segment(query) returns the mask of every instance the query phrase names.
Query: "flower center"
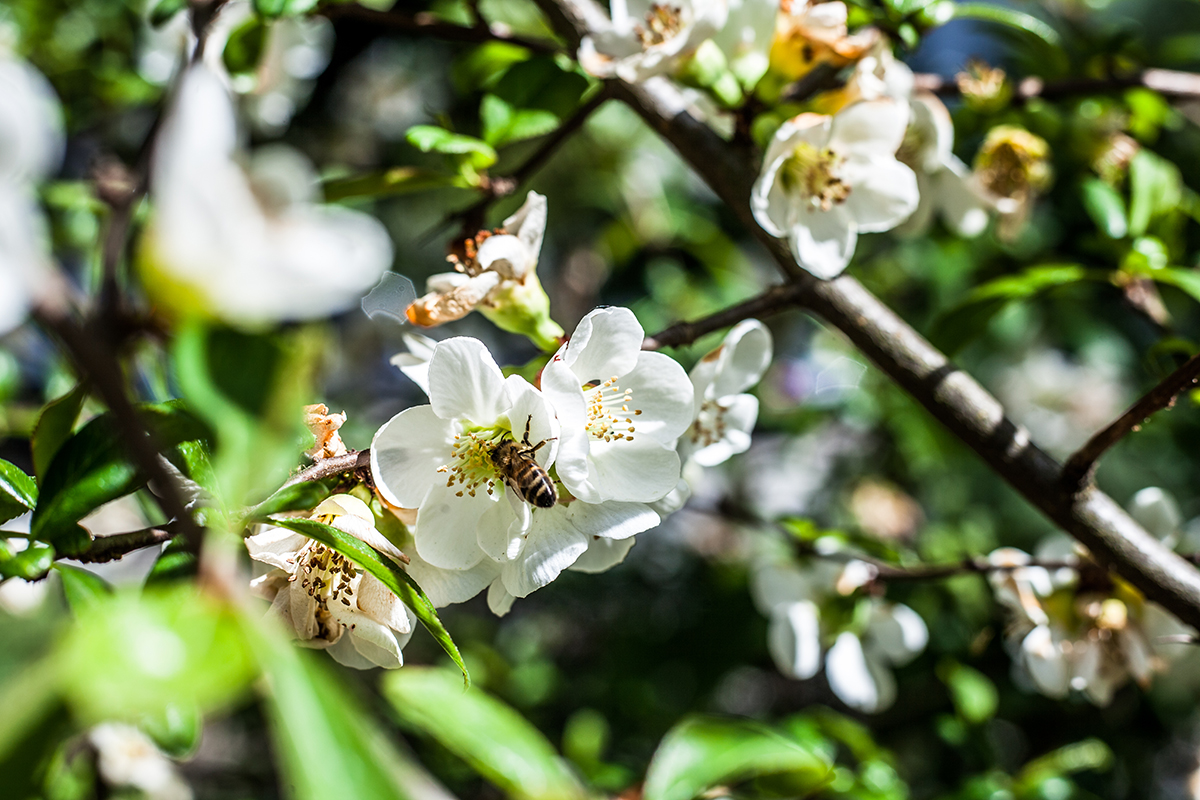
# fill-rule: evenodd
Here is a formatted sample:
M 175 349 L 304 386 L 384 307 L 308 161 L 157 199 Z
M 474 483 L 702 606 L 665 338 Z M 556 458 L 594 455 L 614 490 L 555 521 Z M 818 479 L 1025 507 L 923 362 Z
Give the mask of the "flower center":
M 334 620 L 329 610 L 329 604 L 339 602 L 348 607 L 355 607 L 353 579 L 359 574 L 354 564 L 343 555 L 315 541 L 310 541 L 295 556 L 296 567 L 288 581 L 300 580 L 301 586 L 317 603 L 316 618 L 318 625 L 317 638 L 334 642 L 341 636 L 342 625 Z M 329 525 L 332 520 L 332 516 L 324 515 L 316 519 Z
M 655 3 L 650 8 L 645 17 L 645 27 L 639 25 L 635 27 L 635 32 L 644 49 L 660 44 L 673 37 L 683 29 L 682 7 L 678 6 L 672 6 L 665 3 Z
M 722 405 L 715 399 L 708 399 L 703 402 L 688 434 L 692 442 L 699 447 L 706 447 L 722 440 L 725 435 L 726 429 L 725 412 L 729 409 Z
M 780 168 L 780 179 L 785 192 L 798 193 L 808 204 L 810 210 L 829 211 L 833 205 L 844 202 L 852 189 L 835 172 L 845 159 L 829 148 L 820 149 L 807 142 L 799 142 Z
M 602 439 L 607 442 L 625 440 L 632 441 L 635 429 L 633 417 L 643 414 L 640 409 L 631 409 L 633 394 L 632 389 L 622 389 L 617 383 L 618 377 L 614 376 L 591 389 L 590 394 L 586 393 L 588 388 L 584 386 L 587 405 L 587 420 L 585 428 L 592 439 Z
M 500 480 L 490 455 L 491 450 L 496 446 L 498 438 L 509 432 L 493 428 L 484 428 L 470 431 L 464 431 L 455 435 L 450 462 L 437 468 L 437 472 L 447 474 L 447 487 L 461 486 L 455 495 L 461 497 L 465 494 L 475 498 L 477 489 L 483 487 L 489 496 L 493 494 L 496 482 Z

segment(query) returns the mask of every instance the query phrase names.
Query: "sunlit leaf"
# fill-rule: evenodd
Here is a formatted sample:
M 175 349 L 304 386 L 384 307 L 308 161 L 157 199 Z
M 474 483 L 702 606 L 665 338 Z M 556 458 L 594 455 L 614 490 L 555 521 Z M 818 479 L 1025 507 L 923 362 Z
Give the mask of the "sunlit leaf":
M 1062 40 L 1057 31 L 1047 23 L 1031 15 L 1007 7 L 989 4 L 973 3 L 959 3 L 955 8 L 954 17 L 982 20 L 1004 25 L 1031 35 L 1050 47 L 1062 48 Z
M 37 485 L 24 471 L 7 461 L 0 459 L 0 522 L 5 522 L 33 510 L 37 504 L 39 495 Z
M 187 0 L 159 0 L 154 6 L 150 14 L 149 20 L 151 25 L 156 28 L 164 25 L 168 22 L 178 13 L 186 8 Z
M 1099 230 L 1109 237 L 1115 239 L 1123 238 L 1128 231 L 1124 199 L 1111 185 L 1098 178 L 1089 178 L 1081 185 L 1081 193 L 1084 207 Z
M 76 615 L 85 612 L 112 595 L 113 587 L 95 573 L 76 567 L 60 563 L 54 567 L 59 576 L 67 602 Z
M 344 555 L 376 577 L 409 607 L 462 672 L 463 680 L 469 684 L 469 674 L 457 646 L 441 622 L 434 607 L 424 592 L 400 566 L 359 539 L 332 526 L 313 520 L 273 517 L 270 523 L 289 529 L 318 541 Z
M 418 125 L 407 130 L 406 137 L 408 142 L 423 152 L 436 152 L 451 155 L 465 155 L 470 157 L 475 166 L 483 168 L 494 164 L 498 157 L 492 146 L 477 138 L 452 132 L 440 127 L 427 125 Z
M 269 32 L 268 26 L 260 17 L 252 16 L 230 33 L 226 42 L 222 57 L 225 67 L 231 74 L 250 73 L 257 69 Z
M 644 800 L 691 800 L 714 786 L 735 783 L 766 775 L 786 775 L 792 779 L 788 784 L 792 796 L 802 797 L 822 787 L 832 775 L 831 765 L 811 749 L 781 735 L 763 725 L 751 721 L 694 716 L 679 723 L 664 737 L 649 766 L 644 789 Z
M 322 186 L 325 200 L 331 202 L 354 198 L 394 196 L 448 187 L 469 188 L 459 176 L 411 166 L 404 166 L 326 181 Z
M 1175 209 L 1181 201 L 1182 181 L 1178 167 L 1147 149 L 1140 149 L 1130 163 L 1129 171 L 1130 194 L 1129 231 L 1132 236 L 1142 236 L 1155 218 Z
M 384 693 L 402 719 L 435 739 L 510 797 L 520 800 L 567 800 L 586 797 L 586 792 L 548 740 L 515 710 L 478 689 L 464 691 L 461 683 L 450 673 L 441 669 L 405 667 L 388 675 L 383 684 Z
M 55 548 L 51 545 L 35 541 L 30 541 L 25 549 L 0 562 L 0 578 L 13 578 L 27 580 L 38 580 L 43 579 L 54 563 L 55 554 Z
M 937 675 L 948 687 L 956 710 L 963 719 L 972 724 L 979 724 L 991 718 L 996 712 L 999 699 L 997 689 L 990 679 L 977 670 L 949 659 L 938 667 Z

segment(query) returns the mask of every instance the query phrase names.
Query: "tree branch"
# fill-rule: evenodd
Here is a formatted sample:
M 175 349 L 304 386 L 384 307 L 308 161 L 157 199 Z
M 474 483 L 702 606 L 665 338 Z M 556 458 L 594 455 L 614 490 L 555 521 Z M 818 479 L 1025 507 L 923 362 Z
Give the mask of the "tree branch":
M 1085 444 L 1068 459 L 1062 471 L 1062 481 L 1064 489 L 1073 490 L 1090 480 L 1100 457 L 1130 432 L 1138 430 L 1154 413 L 1173 406 L 1176 398 L 1180 393 L 1200 382 L 1200 353 L 1184 363 L 1127 410 L 1111 424 L 1091 437 Z
M 325 458 L 318 461 L 290 477 L 280 488 L 285 488 L 301 483 L 317 481 L 343 473 L 370 469 L 370 448 L 359 451 L 353 451 L 344 455 Z
M 1059 464 L 1030 441 L 1028 433 L 1006 417 L 999 402 L 849 275 L 830 281 L 818 281 L 796 265 L 785 243 L 762 230 L 753 219 L 748 199 L 759 166 L 748 152 L 736 150 L 684 110 L 686 106 L 668 85 L 647 90 L 646 86 L 613 82 L 614 96 L 630 105 L 648 125 L 670 143 L 769 252 L 783 273 L 792 278 L 800 303 L 843 332 L 869 358 L 1024 497 L 1145 594 L 1194 628 L 1200 626 L 1200 572 L 1140 527 L 1117 503 L 1092 485 L 1073 492 L 1061 487 Z M 599 13 L 589 0 L 538 0 L 555 24 L 573 26 L 560 32 L 574 42 L 587 32 L 586 21 Z
M 755 297 L 692 322 L 678 322 L 654 335 L 646 337 L 642 345 L 642 350 L 652 350 L 689 344 L 711 332 L 723 329 L 748 318 L 761 318 L 796 306 L 801 294 L 800 288 L 792 283 L 773 287 Z
M 502 42 L 525 48 L 535 53 L 552 54 L 561 52 L 563 48 L 554 42 L 534 39 L 512 34 L 505 26 L 494 24 L 490 26 L 486 24 L 468 27 L 440 20 L 428 12 L 409 15 L 394 11 L 381 11 L 364 7 L 355 3 L 327 4 L 318 12 L 331 20 L 347 19 L 356 20 L 396 32 L 466 43 Z
M 84 563 L 103 563 L 119 559 L 128 554 L 137 550 L 167 542 L 176 537 L 179 533 L 170 526 L 161 526 L 107 536 L 96 537 L 89 548 L 85 553 L 72 556 L 74 560 Z

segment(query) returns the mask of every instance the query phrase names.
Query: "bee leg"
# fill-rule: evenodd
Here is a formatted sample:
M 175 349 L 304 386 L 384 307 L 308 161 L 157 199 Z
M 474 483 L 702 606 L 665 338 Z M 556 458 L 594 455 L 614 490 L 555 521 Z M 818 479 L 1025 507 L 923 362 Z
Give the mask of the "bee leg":
M 527 447 L 531 444 L 529 440 L 532 417 L 531 413 L 527 419 L 524 433 L 523 442 Z

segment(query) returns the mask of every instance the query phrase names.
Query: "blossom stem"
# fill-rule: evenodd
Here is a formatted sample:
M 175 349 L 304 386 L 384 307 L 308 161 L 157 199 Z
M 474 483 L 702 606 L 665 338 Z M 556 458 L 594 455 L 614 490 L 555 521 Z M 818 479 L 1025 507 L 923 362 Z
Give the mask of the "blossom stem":
M 1142 397 L 1113 422 L 1093 436 L 1067 460 L 1062 471 L 1062 483 L 1065 490 L 1074 491 L 1091 482 L 1098 461 L 1104 453 L 1129 433 L 1138 430 L 1154 413 L 1173 406 L 1178 395 L 1200 382 L 1200 353 L 1188 360 Z
M 674 89 L 614 82 L 614 96 L 634 109 L 649 126 L 669 142 L 767 250 L 783 273 L 796 283 L 802 305 L 841 331 L 875 364 L 1030 502 L 1146 595 L 1192 626 L 1200 627 L 1200 572 L 1144 530 L 1111 498 L 1092 485 L 1076 492 L 1062 488 L 1060 465 L 1031 441 L 1028 432 L 1006 417 L 1000 402 L 853 278 L 846 276 L 830 281 L 816 280 L 797 265 L 784 242 L 772 236 L 755 223 L 749 204 L 753 180 L 759 171 L 748 154 L 735 151 L 708 127 L 681 110 Z M 589 31 L 589 21 L 602 11 L 590 0 L 537 0 L 564 38 L 576 42 Z

